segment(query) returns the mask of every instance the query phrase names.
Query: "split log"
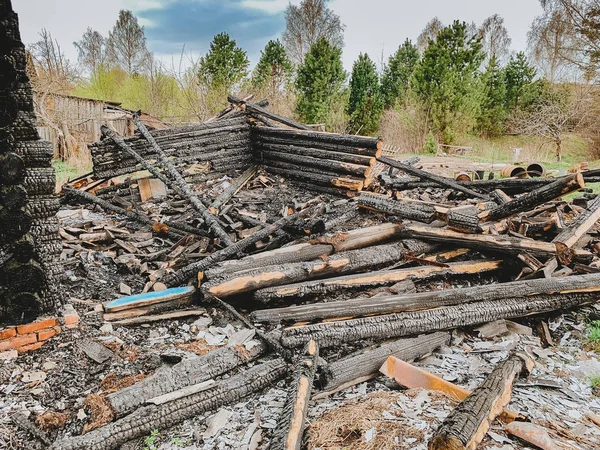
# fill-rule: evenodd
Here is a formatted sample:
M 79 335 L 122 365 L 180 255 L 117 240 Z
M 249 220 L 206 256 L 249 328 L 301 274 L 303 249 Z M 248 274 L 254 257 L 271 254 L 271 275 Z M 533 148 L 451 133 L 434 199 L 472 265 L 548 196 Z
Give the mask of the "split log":
M 208 227 L 221 241 L 223 245 L 228 246 L 232 244 L 230 236 L 226 233 L 212 214 L 208 210 L 200 200 L 193 192 L 182 176 L 176 169 L 140 120 L 138 114 L 134 114 L 133 120 L 141 133 L 144 137 L 152 146 L 169 176 L 178 187 L 180 191 L 184 193 L 189 200 L 193 207 L 197 210 Z
M 406 204 L 389 198 L 385 196 L 368 193 L 361 193 L 357 198 L 358 207 L 394 215 L 400 218 L 417 221 L 429 224 L 435 220 L 436 214 L 434 208 L 426 205 Z
M 259 269 L 236 273 L 230 278 L 223 281 L 216 280 L 201 286 L 204 290 L 219 298 L 227 297 L 257 290 L 265 287 L 278 286 L 328 276 L 334 274 L 340 274 L 357 272 L 371 268 L 376 268 L 402 260 L 407 250 L 399 243 L 354 250 L 335 254 L 325 261 L 305 262 L 266 267 Z
M 170 274 L 165 278 L 164 283 L 168 286 L 172 286 L 185 283 L 191 277 L 196 274 L 202 279 L 201 273 L 211 267 L 216 263 L 240 254 L 246 249 L 255 243 L 266 238 L 286 225 L 298 219 L 298 217 L 305 217 L 310 211 L 310 207 L 298 213 L 283 218 L 242 240 L 241 240 L 230 246 L 212 253 L 211 255 L 200 261 L 188 265 L 174 273 Z
M 485 211 L 480 214 L 480 219 L 493 221 L 511 216 L 531 209 L 538 205 L 551 201 L 566 194 L 579 190 L 585 187 L 585 183 L 580 172 L 563 178 L 558 179 L 552 183 L 537 189 L 530 191 L 518 198 L 505 203 L 490 211 Z
M 355 381 L 362 382 L 368 379 L 376 377 L 381 366 L 389 356 L 394 356 L 404 361 L 412 361 L 423 357 L 431 353 L 437 348 L 450 343 L 450 334 L 445 332 L 439 332 L 420 336 L 413 338 L 400 339 L 394 342 L 354 353 L 342 359 L 327 365 L 322 374 L 321 383 L 324 391 L 328 394 L 342 390 L 353 385 Z
M 134 411 L 148 400 L 213 378 L 228 372 L 233 369 L 254 360 L 266 351 L 266 346 L 260 343 L 249 350 L 242 347 L 233 347 L 227 346 L 212 350 L 202 356 L 185 359 L 173 366 L 160 369 L 154 374 L 128 387 L 107 395 L 107 399 L 119 418 Z
M 216 198 L 211 204 L 209 211 L 213 214 L 218 214 L 223 205 L 224 205 L 245 186 L 248 182 L 258 171 L 258 166 L 252 165 L 247 169 Z
M 553 239 L 552 243 L 561 243 L 572 249 L 582 236 L 600 220 L 600 195 L 591 201 L 588 205 L 585 211 L 577 216 L 572 222 Z
M 256 136 L 263 137 L 273 137 L 282 140 L 278 143 L 286 143 L 292 145 L 298 145 L 303 147 L 316 148 L 354 154 L 373 156 L 379 155 L 383 144 L 381 140 L 377 138 L 312 131 L 296 130 L 288 130 L 276 128 L 256 127 Z
M 259 138 L 254 141 L 254 151 L 268 151 L 274 153 L 282 153 L 310 157 L 320 159 L 331 160 L 364 166 L 373 167 L 376 162 L 376 158 L 372 157 L 334 151 L 317 149 L 294 144 L 290 145 L 282 143 L 277 143 L 278 139 Z
M 395 168 L 399 169 L 408 174 L 419 177 L 424 180 L 432 181 L 441 186 L 446 187 L 461 192 L 470 197 L 476 198 L 487 199 L 485 195 L 463 186 L 451 179 L 433 174 L 428 172 L 400 162 L 388 157 L 381 156 L 377 159 L 383 163 Z
M 277 161 L 268 160 L 263 162 L 267 171 L 276 174 L 283 175 L 292 180 L 297 180 L 317 184 L 323 186 L 332 186 L 357 191 L 362 190 L 365 180 L 361 179 L 334 173 L 324 174 L 313 171 L 309 168 L 304 166 L 296 166 Z
M 415 238 L 458 245 L 462 247 L 467 247 L 479 250 L 499 252 L 499 253 L 518 254 L 525 252 L 529 253 L 536 257 L 547 258 L 556 256 L 556 248 L 554 244 L 530 239 L 522 239 L 509 236 L 468 234 L 457 232 L 447 229 L 443 229 L 427 227 L 415 224 L 408 224 L 403 226 L 400 236 L 407 238 Z M 584 261 L 591 261 L 592 256 L 589 252 L 579 249 L 572 250 L 575 260 Z
M 286 153 L 272 152 L 262 149 L 260 150 L 255 150 L 255 154 L 258 161 L 262 162 L 269 161 L 274 161 L 287 163 L 299 166 L 306 166 L 325 171 L 326 172 L 368 177 L 371 173 L 372 169 L 370 166 L 353 164 L 329 159 L 319 158 L 303 155 L 297 155 Z
M 423 266 L 419 267 L 357 274 L 286 285 L 258 290 L 254 295 L 255 299 L 265 303 L 277 300 L 296 299 L 342 292 L 349 290 L 360 290 L 393 284 L 409 279 L 422 281 L 433 276 L 444 276 L 473 274 L 496 270 L 501 267 L 502 261 L 481 260 L 452 263 L 446 266 Z M 301 321 L 343 316 L 350 316 L 377 313 L 377 305 L 382 297 L 375 298 L 365 298 L 336 302 L 331 302 L 286 308 L 276 308 L 254 311 L 251 315 L 254 321 L 275 323 L 288 320 Z M 370 312 L 359 313 L 352 308 L 365 306 Z M 393 312 L 393 310 L 383 310 L 383 312 Z
M 524 298 L 520 295 L 516 297 L 451 306 L 428 310 L 411 311 L 373 317 L 361 318 L 294 327 L 285 329 L 282 336 L 282 344 L 287 347 L 299 347 L 309 339 L 313 339 L 323 348 L 334 346 L 363 339 L 385 339 L 415 335 L 422 333 L 480 324 L 502 319 L 510 319 L 575 307 L 597 301 L 597 293 L 593 292 L 534 295 Z
M 319 353 L 317 344 L 312 340 L 307 343 L 301 360 L 296 366 L 292 383 L 292 387 L 288 390 L 288 394 L 280 417 L 277 425 L 273 432 L 273 436 L 269 448 L 273 450 L 300 450 L 302 444 L 302 440 L 310 398 L 317 367 L 317 361 Z
M 533 362 L 525 355 L 514 355 L 498 364 L 478 388 L 474 391 L 454 409 L 437 430 L 428 445 L 428 450 L 475 450 L 488 431 L 493 420 L 502 412 L 504 407 L 510 402 L 513 383 L 518 376 L 529 374 L 533 368 Z
M 532 295 L 583 292 L 600 292 L 600 274 L 589 274 L 567 277 L 559 277 L 543 279 L 524 280 L 465 288 L 440 291 L 433 291 L 393 296 L 385 296 L 369 298 L 360 298 L 348 300 L 254 311 L 251 316 L 255 321 L 275 323 L 293 320 L 297 322 L 339 317 L 352 317 L 391 313 L 405 311 L 436 308 L 477 302 L 498 300 L 515 297 L 517 292 L 525 300 Z M 478 266 L 487 266 L 489 270 L 500 266 L 500 261 L 479 261 Z M 475 272 L 477 267 L 470 269 Z M 468 266 L 463 269 L 469 271 Z
M 282 359 L 276 359 L 215 383 L 206 390 L 159 405 L 152 404 L 138 408 L 135 412 L 117 421 L 83 435 L 59 440 L 50 448 L 56 450 L 110 450 L 118 448 L 126 442 L 147 435 L 154 429 L 164 429 L 204 413 L 235 402 L 254 392 L 265 388 L 283 376 L 287 371 L 287 367 Z

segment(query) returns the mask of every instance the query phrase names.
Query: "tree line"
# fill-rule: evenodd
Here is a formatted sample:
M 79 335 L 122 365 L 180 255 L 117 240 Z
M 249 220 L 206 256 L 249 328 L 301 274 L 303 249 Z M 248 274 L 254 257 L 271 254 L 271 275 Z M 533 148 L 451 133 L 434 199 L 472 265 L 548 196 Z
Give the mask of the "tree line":
M 428 142 L 437 141 L 450 144 L 468 133 L 491 137 L 511 132 L 541 136 L 554 143 L 559 159 L 563 134 L 587 122 L 590 114 L 589 93 L 583 94 L 573 86 L 596 80 L 600 58 L 600 0 L 541 0 L 543 14 L 535 19 L 528 34 L 529 54 L 510 52 L 511 39 L 501 16 L 493 15 L 479 25 L 457 21 L 446 25 L 436 17 L 428 23 L 414 43 L 406 39 L 380 68 L 368 54 L 360 54 L 349 74 L 343 69 L 342 58 L 345 28 L 340 18 L 328 6 L 328 0 L 304 0 L 298 5 L 289 5 L 285 11 L 286 27 L 280 38 L 267 43 L 252 71 L 247 53 L 226 32 L 215 35 L 207 53 L 183 70 L 168 68 L 158 62 L 147 48 L 144 30 L 131 11 L 122 11 L 107 37 L 89 28 L 75 45 L 78 51 L 78 63 L 89 76 L 81 78 L 47 31 L 42 31 L 40 40 L 29 47 L 37 68 L 36 82 L 39 89 L 123 102 L 124 107 L 144 110 L 171 122 L 203 120 L 223 107 L 229 92 L 248 93 L 268 97 L 277 112 L 295 116 L 308 124 L 323 124 L 328 130 L 368 135 L 378 134 L 391 116 L 404 133 L 416 134 L 410 150 L 421 150 Z

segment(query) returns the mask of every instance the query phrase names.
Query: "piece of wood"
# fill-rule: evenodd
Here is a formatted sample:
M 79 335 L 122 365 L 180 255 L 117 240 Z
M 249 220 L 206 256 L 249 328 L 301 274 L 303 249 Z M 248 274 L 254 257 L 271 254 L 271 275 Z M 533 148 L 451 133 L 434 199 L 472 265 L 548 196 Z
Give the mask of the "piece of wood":
M 105 312 L 110 313 L 136 308 L 140 308 L 159 303 L 163 303 L 181 299 L 191 299 L 196 290 L 193 286 L 173 288 L 156 292 L 150 292 L 123 297 L 106 303 L 104 305 Z
M 99 343 L 89 339 L 84 339 L 82 340 L 76 341 L 76 347 L 91 359 L 97 363 L 101 364 L 113 358 L 114 354 L 110 349 Z
M 161 180 L 152 178 L 142 178 L 137 181 L 142 202 L 155 198 L 162 198 L 166 197 L 167 193 L 167 187 Z
M 409 311 L 385 315 L 336 321 L 292 327 L 284 329 L 281 340 L 283 345 L 290 348 L 301 346 L 308 339 L 314 339 L 323 348 L 335 346 L 364 339 L 386 339 L 421 334 L 427 332 L 477 325 L 500 319 L 511 319 L 581 306 L 597 300 L 597 292 L 577 292 L 571 293 L 532 295 L 526 298 L 514 292 L 512 297 L 498 300 L 490 300 L 425 310 Z
M 447 218 L 448 227 L 451 229 L 466 233 L 477 233 L 481 230 L 479 217 L 478 216 L 479 211 L 476 206 L 468 205 L 448 209 Z
M 303 354 L 294 371 L 292 386 L 289 390 L 282 412 L 277 425 L 273 432 L 273 436 L 270 445 L 270 449 L 295 450 L 300 450 L 302 443 L 302 438 L 306 423 L 306 417 L 314 380 L 317 368 L 317 362 L 319 355 L 318 345 L 311 339 L 306 345 Z
M 476 198 L 487 199 L 487 196 L 468 188 L 462 186 L 455 181 L 449 178 L 439 176 L 400 162 L 387 157 L 382 156 L 377 159 L 383 163 L 395 168 L 399 169 L 408 174 L 419 177 L 424 180 L 432 181 L 441 186 L 446 187 L 461 192 L 470 197 Z
M 372 347 L 357 352 L 337 361 L 328 364 L 323 370 L 321 380 L 322 388 L 328 395 L 338 391 L 343 386 L 344 388 L 350 387 L 349 383 L 354 380 L 359 379 L 366 381 L 377 376 L 380 367 L 390 355 L 404 361 L 412 361 L 423 357 L 431 353 L 437 348 L 450 342 L 450 334 L 446 332 L 438 332 L 411 338 L 400 339 L 396 341 L 376 347 Z
M 310 130 L 310 128 L 303 124 L 289 118 L 278 115 L 267 110 L 257 104 L 248 103 L 244 100 L 236 97 L 232 95 L 228 95 L 228 101 L 232 104 L 234 104 L 242 109 L 268 118 L 276 121 L 290 127 L 302 130 Z
M 593 201 L 589 202 L 585 211 L 577 216 L 571 223 L 554 238 L 552 242 L 556 243 L 558 242 L 563 244 L 569 248 L 573 248 L 580 238 L 588 232 L 600 219 L 600 196 L 597 196 Z
M 359 207 L 365 209 L 381 212 L 399 217 L 403 219 L 413 220 L 429 224 L 435 220 L 436 216 L 436 212 L 434 208 L 426 205 L 407 204 L 382 195 L 362 192 L 356 199 Z
M 394 270 L 387 270 L 330 278 L 261 289 L 254 293 L 255 299 L 265 303 L 277 300 L 302 298 L 333 293 L 340 293 L 347 290 L 359 290 L 394 284 L 408 279 L 423 280 L 433 276 L 446 276 L 481 273 L 498 269 L 502 266 L 502 261 L 492 261 L 484 260 L 453 263 L 443 267 L 433 266 L 425 266 Z M 278 322 L 286 317 L 290 320 L 300 321 L 339 316 L 347 308 L 350 316 L 353 307 L 362 304 L 370 308 L 374 306 L 375 300 L 364 298 L 338 302 L 329 302 L 324 304 L 310 305 L 311 311 L 302 310 L 303 306 L 255 311 L 251 315 L 255 321 Z M 327 311 L 321 310 L 322 305 L 326 307 Z M 295 314 L 300 314 L 297 318 Z
M 192 385 L 178 390 L 152 398 L 146 401 L 147 404 L 159 405 L 191 395 L 196 393 L 201 392 L 211 387 L 216 382 L 212 379 L 196 384 Z
M 198 308 L 196 309 L 191 309 L 160 314 L 154 315 L 147 315 L 128 319 L 124 319 L 110 322 L 115 325 L 125 326 L 136 325 L 155 322 L 169 319 L 173 319 L 187 317 L 198 316 L 206 314 L 206 308 Z
M 373 167 L 377 161 L 375 157 L 366 156 L 320 149 L 306 147 L 301 145 L 278 143 L 277 139 L 272 140 L 263 138 L 255 139 L 254 146 L 255 151 L 265 150 L 271 152 L 283 153 L 310 157 L 320 159 L 325 159 L 364 166 Z
M 488 220 L 493 221 L 511 216 L 532 209 L 536 206 L 553 200 L 564 195 L 585 188 L 585 183 L 581 173 L 576 174 L 558 179 L 552 183 L 528 192 L 517 198 L 505 203 L 490 211 L 484 211 L 478 216 L 483 220 Z
M 317 184 L 323 186 L 330 186 L 348 189 L 355 191 L 359 191 L 363 188 L 365 181 L 364 179 L 332 173 L 324 174 L 316 169 L 304 166 L 296 166 L 282 162 L 270 160 L 263 162 L 268 172 L 285 176 L 293 180 L 297 180 Z
M 218 214 L 224 205 L 239 192 L 258 171 L 258 165 L 252 165 L 247 169 L 228 186 L 211 204 L 209 208 L 209 211 L 214 214 Z
M 525 252 L 529 253 L 536 257 L 545 258 L 554 257 L 556 254 L 556 246 L 551 243 L 529 239 L 523 239 L 510 236 L 501 235 L 479 235 L 462 233 L 447 229 L 427 227 L 419 224 L 405 224 L 399 234 L 403 237 L 408 238 L 415 238 L 458 245 L 462 247 L 467 247 L 475 249 L 493 251 L 501 253 L 518 254 Z M 591 261 L 592 255 L 590 252 L 579 249 L 573 249 L 573 256 L 576 261 Z
M 514 436 L 542 450 L 562 450 L 564 447 L 555 444 L 556 438 L 550 435 L 549 431 L 545 428 L 533 423 L 515 421 L 506 425 L 505 428 L 509 434 Z
M 477 388 L 472 392 L 449 414 L 428 443 L 428 450 L 475 450 L 486 434 L 492 423 L 510 401 L 512 393 L 512 385 L 517 377 L 529 374 L 533 368 L 533 361 L 526 356 L 517 354 L 497 364 L 495 368 Z

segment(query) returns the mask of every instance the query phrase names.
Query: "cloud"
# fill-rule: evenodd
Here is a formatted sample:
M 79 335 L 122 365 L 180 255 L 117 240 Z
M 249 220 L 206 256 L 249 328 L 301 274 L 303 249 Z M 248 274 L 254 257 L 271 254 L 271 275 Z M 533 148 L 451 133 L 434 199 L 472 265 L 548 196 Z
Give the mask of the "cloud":
M 134 12 L 144 25 L 149 48 L 160 54 L 178 54 L 183 47 L 193 52 L 206 53 L 213 36 L 221 32 L 227 32 L 253 59 L 270 39 L 279 34 L 285 27 L 283 12 L 285 8 L 281 0 L 171 0 L 167 2 L 161 2 L 160 7 L 143 8 L 135 7 Z M 156 2 L 145 0 L 145 4 Z

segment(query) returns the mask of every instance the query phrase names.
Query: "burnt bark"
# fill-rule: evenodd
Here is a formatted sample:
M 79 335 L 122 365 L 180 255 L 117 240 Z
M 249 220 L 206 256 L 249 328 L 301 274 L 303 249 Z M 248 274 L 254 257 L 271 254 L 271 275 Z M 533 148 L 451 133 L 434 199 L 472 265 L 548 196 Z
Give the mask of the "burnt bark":
M 297 155 L 286 153 L 273 152 L 265 150 L 254 150 L 255 156 L 258 160 L 267 164 L 272 161 L 283 162 L 298 166 L 306 166 L 325 171 L 329 173 L 351 175 L 361 177 L 368 177 L 373 169 L 369 166 L 342 162 L 329 159 L 324 159 L 303 155 Z
M 297 166 L 277 161 L 268 160 L 263 162 L 268 172 L 280 175 L 283 175 L 292 180 L 297 180 L 302 182 L 313 183 L 327 187 L 345 188 L 350 190 L 359 191 L 364 187 L 364 179 L 361 179 L 332 173 L 326 174 L 318 173 L 305 166 Z
M 592 228 L 600 219 L 600 196 L 598 196 L 589 203 L 585 211 L 580 214 L 564 229 L 551 241 L 555 243 L 559 242 L 570 248 L 574 247 L 578 240 Z
M 255 165 L 252 165 L 247 169 L 228 186 L 211 204 L 209 208 L 209 211 L 214 214 L 218 214 L 221 208 L 241 189 L 246 185 L 251 178 L 255 175 L 259 168 Z
M 429 224 L 435 220 L 436 214 L 434 208 L 426 205 L 408 204 L 380 195 L 367 193 L 361 193 L 357 198 L 358 206 L 362 208 L 390 214 L 398 217 L 404 219 L 412 220 Z
M 254 143 L 254 151 L 267 151 L 275 153 L 283 153 L 337 161 L 371 167 L 375 165 L 376 159 L 372 157 L 334 151 L 312 148 L 295 144 L 278 143 L 278 139 L 265 138 L 257 139 Z

